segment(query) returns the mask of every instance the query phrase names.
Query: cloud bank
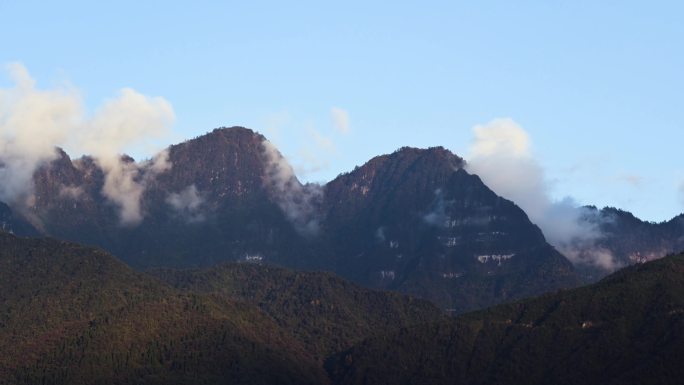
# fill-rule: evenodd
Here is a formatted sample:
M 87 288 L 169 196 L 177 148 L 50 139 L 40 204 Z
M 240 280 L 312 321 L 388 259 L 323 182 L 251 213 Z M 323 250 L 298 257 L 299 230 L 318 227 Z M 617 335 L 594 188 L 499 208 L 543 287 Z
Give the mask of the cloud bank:
M 91 116 L 87 115 L 79 93 L 69 85 L 44 90 L 36 87 L 36 82 L 19 62 L 7 65 L 7 73 L 14 86 L 9 88 L 0 88 L 0 190 L 0 200 L 16 204 L 32 194 L 32 176 L 37 168 L 57 157 L 56 146 L 65 148 L 72 152 L 91 155 L 106 174 L 102 194 L 120 208 L 121 224 L 134 224 L 142 220 L 140 201 L 147 181 L 155 175 L 170 168 L 167 154 L 161 153 L 148 162 L 136 163 L 121 156 L 124 151 L 133 147 L 147 145 L 169 134 L 175 117 L 171 105 L 162 98 L 145 96 L 130 88 L 123 88 L 117 97 L 107 101 Z
M 550 198 L 549 183 L 541 166 L 532 154 L 530 138 L 526 131 L 511 119 L 494 119 L 485 125 L 478 125 L 473 128 L 474 137 L 469 156 L 467 166 L 469 171 L 480 176 L 487 185 L 498 194 L 513 201 L 525 211 L 533 222 L 540 226 L 549 242 L 576 264 L 588 264 L 612 271 L 619 267 L 615 259 L 609 251 L 598 246 L 597 242 L 602 236 L 598 226 L 598 219 L 591 221 L 585 220 L 587 215 L 593 215 L 590 211 L 582 208 L 570 197 L 557 202 Z

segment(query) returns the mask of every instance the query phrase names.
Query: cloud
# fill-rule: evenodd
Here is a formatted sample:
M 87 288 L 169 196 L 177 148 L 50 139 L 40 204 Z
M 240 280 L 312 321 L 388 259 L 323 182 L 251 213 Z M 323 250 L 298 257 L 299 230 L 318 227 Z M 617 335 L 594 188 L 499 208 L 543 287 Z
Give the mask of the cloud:
M 7 65 L 7 71 L 15 87 L 0 90 L 0 200 L 12 202 L 31 194 L 32 174 L 39 166 L 56 158 L 57 154 L 55 144 L 64 142 L 68 137 L 71 130 L 81 122 L 82 106 L 80 99 L 74 90 L 66 87 L 50 90 L 36 90 L 34 81 L 23 66 L 17 63 Z
M 171 167 L 166 152 L 160 153 L 150 162 L 142 167 L 134 162 L 127 161 L 120 156 L 124 149 L 140 146 L 152 140 L 161 138 L 169 133 L 169 129 L 174 120 L 174 113 L 169 103 L 162 98 L 149 98 L 129 88 L 121 89 L 120 96 L 107 102 L 86 125 L 87 129 L 80 147 L 86 152 L 92 155 L 105 173 L 105 183 L 102 191 L 104 196 L 119 206 L 121 223 L 125 225 L 133 225 L 139 223 L 143 217 L 140 200 L 146 187 L 146 181 Z
M 531 158 L 530 151 L 531 144 L 528 134 L 510 118 L 499 118 L 491 121 L 485 125 L 478 125 L 473 128 L 474 136 L 474 141 L 471 148 L 471 157 L 490 157 L 495 156 L 499 157 L 503 156 L 513 158 Z
M 266 162 L 266 173 L 263 180 L 272 191 L 277 203 L 298 232 L 304 235 L 311 236 L 316 235 L 319 230 L 319 219 L 317 213 L 317 206 L 322 199 L 323 191 L 320 185 L 311 183 L 303 185 L 297 179 L 291 166 L 271 142 L 265 139 L 262 143 L 262 149 Z
M 376 241 L 381 242 L 381 243 L 386 241 L 385 228 L 381 226 L 382 227 L 378 227 L 375 233 L 375 235 Z
M 328 168 L 330 164 L 329 158 L 337 153 L 336 145 L 331 138 L 323 135 L 312 126 L 307 127 L 307 134 L 310 140 L 305 141 L 306 145 L 299 148 L 297 154 L 297 158 L 292 166 L 296 172 L 297 175 L 304 176 L 319 172 Z
M 548 241 L 568 257 L 573 263 L 593 265 L 609 270 L 613 270 L 619 267 L 610 252 L 597 246 L 597 242 L 602 237 L 597 220 L 587 222 L 586 215 L 592 215 L 590 211 L 582 208 L 570 197 L 557 202 L 550 198 L 549 183 L 541 166 L 532 154 L 532 146 L 529 136 L 525 130 L 511 119 L 496 119 L 486 124 L 473 127 L 474 138 L 470 151 L 467 167 L 469 171 L 480 176 L 486 185 L 498 194 L 513 201 L 525 211 L 533 222 L 540 226 Z
M 83 194 L 84 192 L 81 186 L 66 186 L 64 185 L 60 187 L 59 197 L 68 198 L 75 200 L 79 199 Z
M 514 201 L 525 210 L 529 216 L 537 219 L 543 217 L 551 203 L 548 197 L 548 187 L 542 167 L 531 155 L 531 143 L 527 133 L 511 119 L 496 119 L 485 125 L 478 125 L 473 128 L 474 138 L 470 151 L 467 166 L 470 171 L 480 176 L 488 186 L 498 194 Z
M 617 177 L 618 181 L 625 183 L 633 187 L 640 187 L 643 185 L 644 181 L 645 178 L 643 176 L 635 174 L 623 174 L 625 175 L 620 175 Z
M 446 213 L 446 208 L 454 203 L 451 201 L 445 201 L 441 188 L 434 191 L 435 199 L 429 212 L 423 216 L 423 221 L 428 224 L 435 226 L 443 226 L 448 219 L 448 215 Z
M 118 96 L 106 102 L 91 116 L 87 116 L 80 96 L 74 88 L 67 85 L 48 90 L 37 89 L 35 81 L 24 66 L 18 63 L 7 65 L 7 71 L 14 87 L 0 89 L 0 182 L 0 200 L 17 203 L 32 193 L 32 175 L 37 168 L 57 157 L 56 145 L 80 154 L 89 153 L 106 174 L 102 194 L 119 207 L 122 224 L 135 224 L 141 220 L 140 199 L 145 188 L 145 181 L 169 168 L 168 158 L 163 154 L 156 156 L 153 161 L 139 164 L 121 157 L 123 151 L 146 146 L 170 133 L 170 128 L 175 118 L 171 105 L 162 98 L 145 96 L 130 88 L 123 88 Z
M 680 202 L 681 200 L 682 205 L 684 205 L 684 181 L 682 181 L 679 186 L 678 193 L 679 191 Z
M 187 187 L 183 190 L 177 193 L 170 193 L 165 201 L 190 223 L 202 222 L 205 218 L 204 215 L 201 211 L 201 208 L 204 203 L 204 199 L 199 192 L 194 184 Z
M 342 134 L 347 134 L 350 132 L 350 128 L 349 115 L 347 111 L 343 109 L 334 106 L 331 110 L 331 114 L 333 125 L 336 130 Z

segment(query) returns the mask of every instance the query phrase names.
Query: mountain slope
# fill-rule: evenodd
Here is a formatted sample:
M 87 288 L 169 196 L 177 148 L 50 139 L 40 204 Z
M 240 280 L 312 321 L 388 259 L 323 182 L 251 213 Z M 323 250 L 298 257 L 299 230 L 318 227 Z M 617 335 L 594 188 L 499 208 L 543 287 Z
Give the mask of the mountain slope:
M 143 274 L 135 272 L 103 252 L 53 240 L 31 240 L 0 234 L 0 372 L 1 383 L 22 384 L 46 383 L 63 384 L 96 383 L 109 384 L 144 383 L 149 384 L 218 383 L 229 377 L 237 383 L 325 383 L 325 377 L 317 364 L 300 343 L 257 308 L 227 299 L 180 293 Z
M 367 340 L 329 362 L 329 368 L 337 384 L 549 384 L 677 384 L 684 373 L 679 359 L 684 353 L 684 254 L 625 269 L 594 285 L 559 293 L 466 315 L 454 321 L 404 329 Z
M 154 276 L 134 271 L 103 251 L 51 239 L 24 239 L 0 232 L 0 384 L 75 384 L 88 383 L 117 384 L 169 384 L 222 383 L 269 384 L 329 384 L 323 363 L 328 357 L 378 333 L 448 318 L 428 302 L 392 293 L 367 290 L 327 273 L 303 273 L 252 264 L 229 264 L 203 270 L 154 270 Z
M 340 176 L 325 186 L 325 231 L 335 252 L 334 269 L 344 276 L 372 287 L 386 288 L 414 294 L 428 298 L 445 307 L 460 312 L 576 284 L 573 268 L 567 260 L 547 243 L 538 227 L 531 223 L 524 212 L 511 202 L 498 196 L 483 184 L 477 176 L 469 174 L 462 168 L 463 160 L 442 148 L 421 149 L 403 148 L 392 154 L 377 157 L 351 172 Z
M 429 302 L 412 298 L 395 293 L 375 291 L 364 289 L 329 273 L 297 272 L 280 268 L 243 263 L 239 264 L 226 264 L 203 270 L 175 270 L 163 269 L 151 271 L 152 274 L 180 289 L 194 293 L 217 295 L 255 305 L 275 320 L 278 325 L 291 332 L 321 362 L 330 355 L 348 348 L 365 338 L 381 331 L 391 330 L 447 318 L 444 314 Z

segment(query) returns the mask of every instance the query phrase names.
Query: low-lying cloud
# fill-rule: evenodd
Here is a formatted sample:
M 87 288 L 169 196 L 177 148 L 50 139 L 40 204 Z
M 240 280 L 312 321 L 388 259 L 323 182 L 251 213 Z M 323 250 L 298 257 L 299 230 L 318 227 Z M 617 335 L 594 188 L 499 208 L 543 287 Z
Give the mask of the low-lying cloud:
M 64 185 L 60 187 L 59 197 L 66 198 L 76 200 L 80 199 L 84 192 L 81 186 L 66 186 Z
M 206 217 L 202 211 L 202 206 L 204 203 L 204 198 L 199 192 L 196 186 L 193 184 L 176 193 L 170 193 L 167 198 L 166 201 L 179 215 L 191 223 L 195 223 L 203 221 Z
M 127 149 L 147 145 L 168 135 L 175 118 L 171 105 L 163 98 L 145 96 L 130 88 L 123 88 L 118 96 L 106 102 L 91 116 L 87 115 L 80 96 L 74 87 L 66 85 L 47 90 L 39 89 L 24 66 L 18 63 L 7 65 L 7 71 L 14 87 L 0 89 L 0 195 L 0 200 L 16 204 L 32 194 L 32 175 L 37 168 L 57 157 L 56 146 L 62 147 L 74 153 L 91 155 L 106 174 L 102 194 L 119 207 L 121 224 L 136 224 L 144 217 L 139 203 L 147 181 L 153 176 L 170 168 L 167 155 L 160 153 L 153 160 L 143 163 L 134 163 L 120 155 Z
M 437 189 L 434 193 L 435 195 L 435 199 L 431 207 L 429 212 L 423 216 L 423 221 L 429 225 L 438 226 L 443 226 L 448 219 L 448 216 L 446 212 L 447 206 L 449 206 L 454 202 L 450 201 L 445 201 L 443 193 L 441 189 Z
M 609 251 L 598 246 L 597 241 L 601 239 L 602 235 L 597 221 L 587 221 L 585 217 L 592 214 L 589 210 L 582 208 L 570 197 L 557 202 L 550 198 L 549 185 L 542 167 L 532 154 L 530 138 L 526 131 L 511 119 L 496 119 L 486 124 L 474 127 L 474 138 L 470 151 L 467 167 L 469 171 L 480 176 L 487 185 L 498 194 L 513 201 L 525 211 L 533 222 L 540 226 L 548 241 L 568 257 L 573 263 L 593 265 L 608 270 L 613 270 L 619 267 L 614 257 Z
M 292 167 L 271 142 L 265 139 L 262 143 L 262 149 L 266 164 L 266 174 L 263 181 L 271 188 L 277 203 L 298 232 L 304 235 L 311 236 L 319 234 L 319 222 L 317 206 L 323 197 L 323 190 L 320 185 L 311 183 L 303 185 L 299 182 Z

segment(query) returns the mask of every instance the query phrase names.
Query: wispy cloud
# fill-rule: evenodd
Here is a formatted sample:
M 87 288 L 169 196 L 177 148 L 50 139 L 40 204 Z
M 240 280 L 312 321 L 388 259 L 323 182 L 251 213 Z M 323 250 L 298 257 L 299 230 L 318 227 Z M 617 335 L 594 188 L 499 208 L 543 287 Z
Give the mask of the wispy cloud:
M 204 202 L 204 198 L 199 192 L 196 186 L 194 184 L 187 187 L 181 191 L 176 193 L 170 193 L 167 197 L 166 202 L 182 217 L 191 223 L 195 223 L 203 221 L 205 218 L 204 214 L 201 209 Z
M 640 187 L 644 184 L 645 179 L 643 176 L 635 174 L 624 174 L 619 176 L 618 175 L 617 180 L 630 186 L 635 188 Z
M 331 114 L 333 125 L 336 130 L 342 134 L 348 134 L 351 129 L 350 124 L 349 115 L 347 111 L 341 108 L 337 107 L 333 107 L 331 110 Z
M 297 178 L 292 167 L 272 143 L 265 139 L 262 143 L 262 149 L 267 165 L 265 181 L 272 190 L 277 203 L 298 232 L 304 235 L 311 236 L 317 235 L 319 230 L 319 220 L 316 209 L 323 196 L 323 190 L 320 185 L 310 183 L 303 186 Z

